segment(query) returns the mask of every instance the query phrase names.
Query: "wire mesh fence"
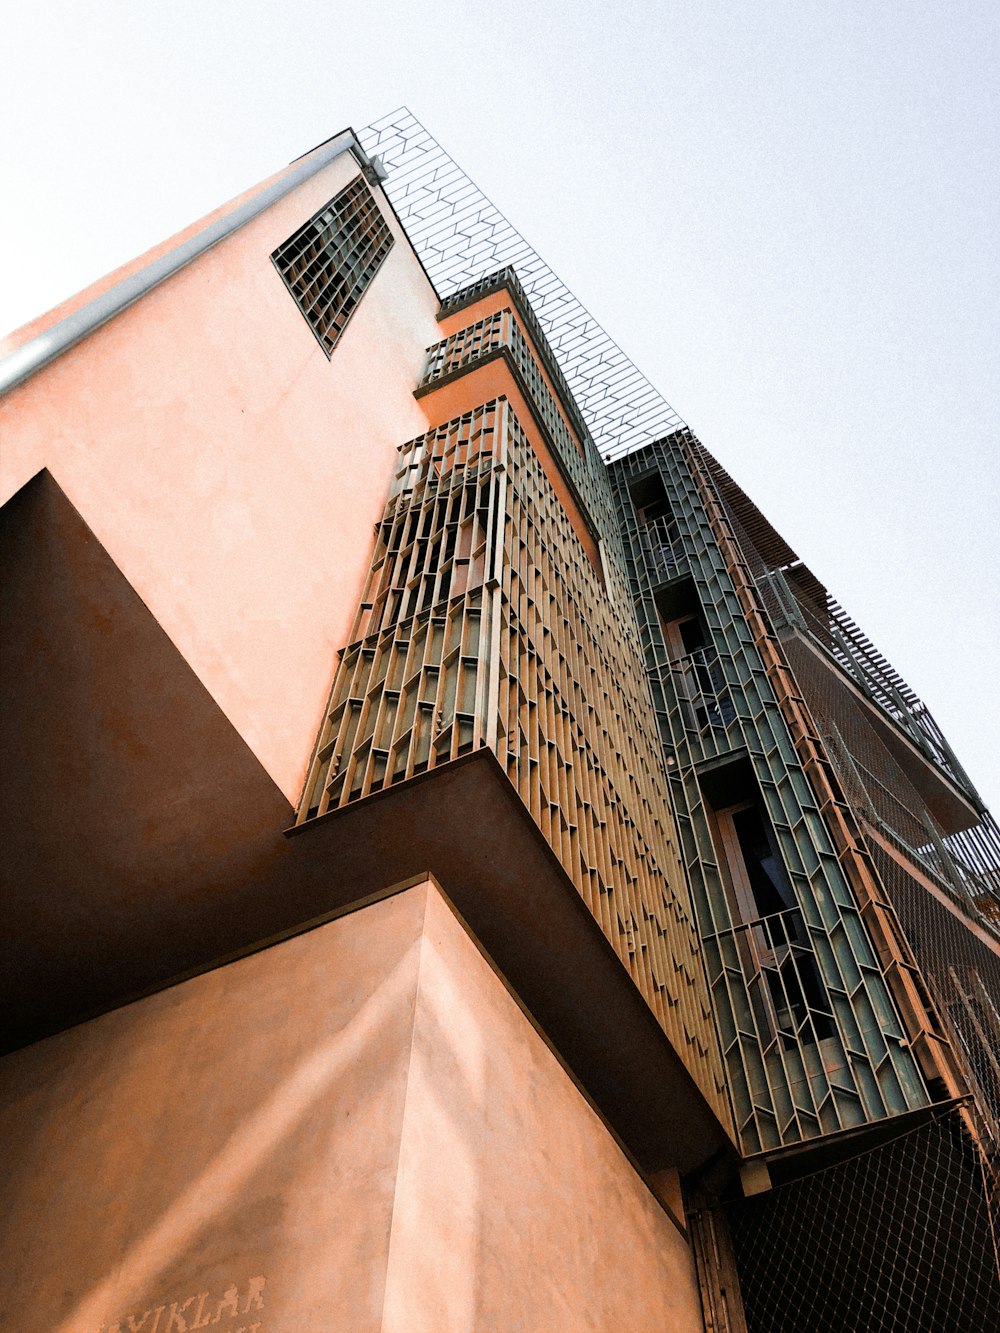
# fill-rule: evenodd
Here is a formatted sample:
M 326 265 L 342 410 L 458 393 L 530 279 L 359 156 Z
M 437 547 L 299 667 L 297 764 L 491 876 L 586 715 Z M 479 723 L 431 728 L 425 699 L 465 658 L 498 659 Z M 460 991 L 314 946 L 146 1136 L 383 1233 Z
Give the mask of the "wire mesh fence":
M 959 1112 L 951 1111 L 891 1142 L 809 1176 L 726 1206 L 749 1333 L 953 1333 L 1000 1328 L 1000 1275 L 983 1158 L 968 1135 Z
M 359 137 L 367 153 L 381 158 L 388 173 L 386 191 L 439 294 L 444 298 L 505 266 L 513 266 L 604 458 L 620 457 L 683 425 L 680 417 L 518 231 L 469 178 L 409 110 L 402 107 L 361 130 Z
M 871 849 L 874 862 L 930 990 L 976 1101 L 976 1110 L 982 1122 L 982 1138 L 985 1150 L 1000 1159 L 1000 957 L 989 944 L 987 934 L 971 930 L 941 900 L 933 895 L 884 850 L 876 846 Z

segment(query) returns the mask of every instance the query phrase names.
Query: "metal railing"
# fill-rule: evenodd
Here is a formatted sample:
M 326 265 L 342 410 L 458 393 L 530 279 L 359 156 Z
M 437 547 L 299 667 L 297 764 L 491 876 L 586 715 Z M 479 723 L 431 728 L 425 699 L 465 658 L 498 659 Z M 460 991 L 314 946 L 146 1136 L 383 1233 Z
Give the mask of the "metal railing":
M 701 736 L 715 731 L 727 729 L 737 719 L 737 712 L 718 652 L 713 647 L 704 647 L 670 661 L 670 669 L 687 730 Z
M 639 526 L 639 533 L 643 556 L 651 575 L 663 580 L 675 577 L 686 564 L 682 541 L 676 522 L 668 516 L 658 516 Z

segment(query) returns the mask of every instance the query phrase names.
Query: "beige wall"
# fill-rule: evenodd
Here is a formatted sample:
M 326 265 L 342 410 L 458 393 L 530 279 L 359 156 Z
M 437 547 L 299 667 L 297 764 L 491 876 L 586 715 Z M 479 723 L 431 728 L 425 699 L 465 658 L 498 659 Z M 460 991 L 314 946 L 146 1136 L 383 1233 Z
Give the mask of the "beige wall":
M 689 1253 L 681 1236 L 432 886 L 422 885 L 9 1056 L 0 1065 L 0 1131 L 10 1175 L 0 1221 L 0 1272 L 5 1274 L 0 1329 L 29 1333 L 180 1333 L 210 1324 L 215 1333 L 458 1333 L 587 1333 L 696 1333 L 701 1327 Z
M 346 153 L 257 218 L 34 376 L 0 402 L 0 504 L 41 468 L 47 467 L 286 796 L 296 802 L 333 672 L 335 652 L 347 639 L 370 558 L 373 525 L 380 516 L 398 444 L 425 430 L 425 419 L 413 397 L 425 347 L 438 339 L 435 296 L 393 218 L 397 241 L 328 362 L 268 257 L 273 249 L 360 171 Z

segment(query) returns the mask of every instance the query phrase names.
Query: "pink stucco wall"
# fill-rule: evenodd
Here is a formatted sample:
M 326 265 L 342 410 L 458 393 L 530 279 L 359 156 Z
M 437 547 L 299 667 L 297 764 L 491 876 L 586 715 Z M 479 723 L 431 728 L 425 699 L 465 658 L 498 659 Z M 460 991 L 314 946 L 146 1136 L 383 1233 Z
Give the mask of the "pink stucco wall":
M 420 974 L 381 1333 L 703 1333 L 692 1258 L 688 1246 L 603 1124 L 458 923 L 444 899 L 433 888 L 428 892 L 421 947 Z
M 215 1333 L 514 1333 L 701 1333 L 690 1254 L 682 1237 L 432 885 L 423 884 L 9 1056 L 0 1065 L 0 1130 L 10 1177 L 0 1215 L 1 1329 L 31 1333 L 187 1333 L 210 1323 Z
M 425 418 L 412 397 L 425 347 L 437 339 L 436 298 L 394 219 L 397 241 L 355 313 L 331 361 L 327 360 L 268 258 L 273 249 L 360 171 L 345 153 L 251 223 L 168 280 L 6 397 L 0 404 L 0 504 L 42 467 L 47 467 L 281 789 L 296 801 L 333 672 L 335 651 L 346 642 L 370 557 L 373 525 L 381 513 L 397 445 L 425 429 Z

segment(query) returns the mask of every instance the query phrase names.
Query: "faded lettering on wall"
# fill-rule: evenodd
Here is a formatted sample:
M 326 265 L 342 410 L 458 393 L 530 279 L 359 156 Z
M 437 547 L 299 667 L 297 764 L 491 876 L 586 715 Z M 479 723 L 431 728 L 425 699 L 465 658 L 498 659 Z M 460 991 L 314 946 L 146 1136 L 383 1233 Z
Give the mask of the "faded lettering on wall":
M 232 1283 L 220 1296 L 209 1291 L 197 1292 L 181 1300 L 151 1305 L 141 1313 L 135 1312 L 118 1317 L 85 1333 L 189 1333 L 211 1327 L 214 1333 L 265 1333 L 262 1322 L 257 1316 L 263 1310 L 266 1279 L 262 1276 L 251 1277 L 244 1287 Z

